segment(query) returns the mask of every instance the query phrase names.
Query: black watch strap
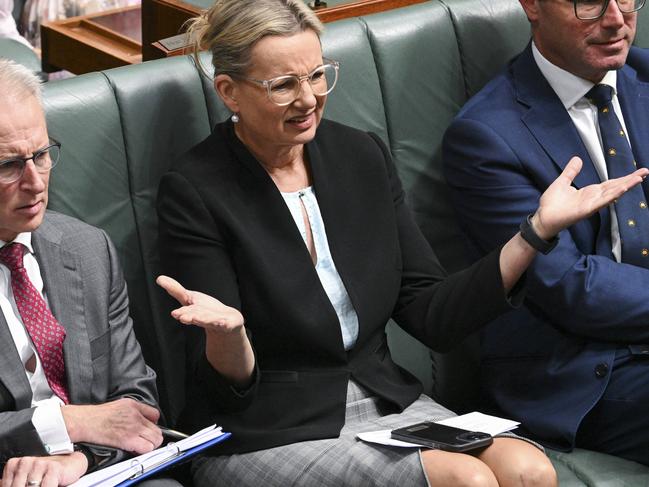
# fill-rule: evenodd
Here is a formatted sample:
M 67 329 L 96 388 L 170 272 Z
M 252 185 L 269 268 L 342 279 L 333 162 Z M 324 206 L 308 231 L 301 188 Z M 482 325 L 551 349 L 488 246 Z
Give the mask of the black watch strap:
M 549 241 L 542 239 L 535 231 L 531 222 L 532 215 L 530 213 L 520 225 L 520 232 L 523 239 L 537 251 L 545 255 L 554 249 L 558 243 L 560 237 L 556 236 Z

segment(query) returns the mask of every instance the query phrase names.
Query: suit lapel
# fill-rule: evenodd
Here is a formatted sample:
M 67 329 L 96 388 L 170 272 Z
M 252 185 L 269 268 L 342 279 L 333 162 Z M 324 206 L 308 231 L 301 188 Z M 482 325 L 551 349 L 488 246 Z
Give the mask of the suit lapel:
M 512 65 L 512 72 L 515 83 L 516 94 L 518 102 L 528 107 L 528 111 L 522 115 L 522 121 L 552 160 L 561 172 L 573 156 L 579 156 L 584 163 L 581 171 L 574 181 L 574 185 L 578 188 L 600 182 L 598 175 L 587 151 L 569 115 L 558 97 L 538 68 L 532 54 L 531 47 L 528 47 Z
M 69 396 L 72 402 L 83 403 L 91 401 L 90 389 L 84 386 L 92 382 L 92 360 L 89 340 L 85 323 L 84 306 L 84 287 L 77 260 L 75 255 L 65 250 L 61 245 L 61 231 L 48 223 L 47 216 L 42 225 L 33 235 L 34 250 L 39 264 L 44 283 L 44 288 L 51 311 L 66 331 L 66 338 L 64 344 L 64 356 Z
M 2 347 L 2 353 L 0 353 L 0 380 L 13 397 L 15 401 L 17 410 L 19 410 L 31 407 L 32 392 L 26 374 L 23 369 L 22 363 L 4 316 L 1 312 L 0 315 L 0 347 Z
M 639 167 L 649 167 L 649 147 L 647 143 L 647 127 L 649 127 L 649 84 L 637 80 L 635 73 L 628 67 L 618 71 L 617 83 L 618 99 L 620 103 L 632 150 Z M 649 195 L 649 181 L 645 180 L 642 184 L 646 195 Z

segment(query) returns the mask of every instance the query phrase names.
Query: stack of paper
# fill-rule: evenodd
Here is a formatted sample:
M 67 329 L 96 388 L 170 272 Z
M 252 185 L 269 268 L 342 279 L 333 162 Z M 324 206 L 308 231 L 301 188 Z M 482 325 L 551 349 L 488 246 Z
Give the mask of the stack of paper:
M 124 461 L 84 476 L 70 486 L 77 487 L 112 487 L 132 479 L 148 476 L 152 472 L 160 470 L 207 447 L 219 442 L 230 436 L 230 433 L 224 433 L 220 427 L 212 425 L 182 440 L 172 443 L 148 453 Z

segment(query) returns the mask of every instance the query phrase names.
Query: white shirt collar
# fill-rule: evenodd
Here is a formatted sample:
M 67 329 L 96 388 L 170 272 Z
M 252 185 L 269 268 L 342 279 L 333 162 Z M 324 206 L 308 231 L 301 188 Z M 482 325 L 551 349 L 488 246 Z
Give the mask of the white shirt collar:
M 594 85 L 592 82 L 579 77 L 553 64 L 542 55 L 536 46 L 532 41 L 532 50 L 533 56 L 540 70 L 567 110 L 579 102 Z M 617 78 L 617 71 L 613 70 L 607 72 L 602 81 L 598 84 L 605 84 L 612 87 L 615 96 L 617 92 L 616 86 Z
M 18 234 L 12 242 L 21 243 L 27 248 L 30 253 L 34 254 L 32 243 L 32 236 L 31 232 L 23 232 Z M 6 242 L 0 239 L 0 248 L 11 242 Z

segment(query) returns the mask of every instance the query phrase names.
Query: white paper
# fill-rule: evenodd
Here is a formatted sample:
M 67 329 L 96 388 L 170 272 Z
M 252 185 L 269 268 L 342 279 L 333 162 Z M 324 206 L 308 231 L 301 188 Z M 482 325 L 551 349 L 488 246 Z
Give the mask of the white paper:
M 84 476 L 70 486 L 73 487 L 112 487 L 132 477 L 136 476 L 168 461 L 177 456 L 182 452 L 189 450 L 212 439 L 224 435 L 220 426 L 212 425 L 188 437 L 174 443 L 170 443 L 153 451 L 118 463 Z
M 473 412 L 459 416 L 448 418 L 437 422 L 437 423 L 472 431 L 482 432 L 495 436 L 501 433 L 515 429 L 521 423 L 510 420 L 477 412 Z
M 473 412 L 467 414 L 438 421 L 438 423 L 463 429 L 470 431 L 475 431 L 487 433 L 495 436 L 499 434 L 516 428 L 520 423 L 506 419 L 477 412 Z M 363 441 L 390 446 L 405 447 L 421 447 L 421 445 L 396 440 L 391 438 L 391 430 L 380 430 L 377 431 L 358 433 L 356 437 Z

